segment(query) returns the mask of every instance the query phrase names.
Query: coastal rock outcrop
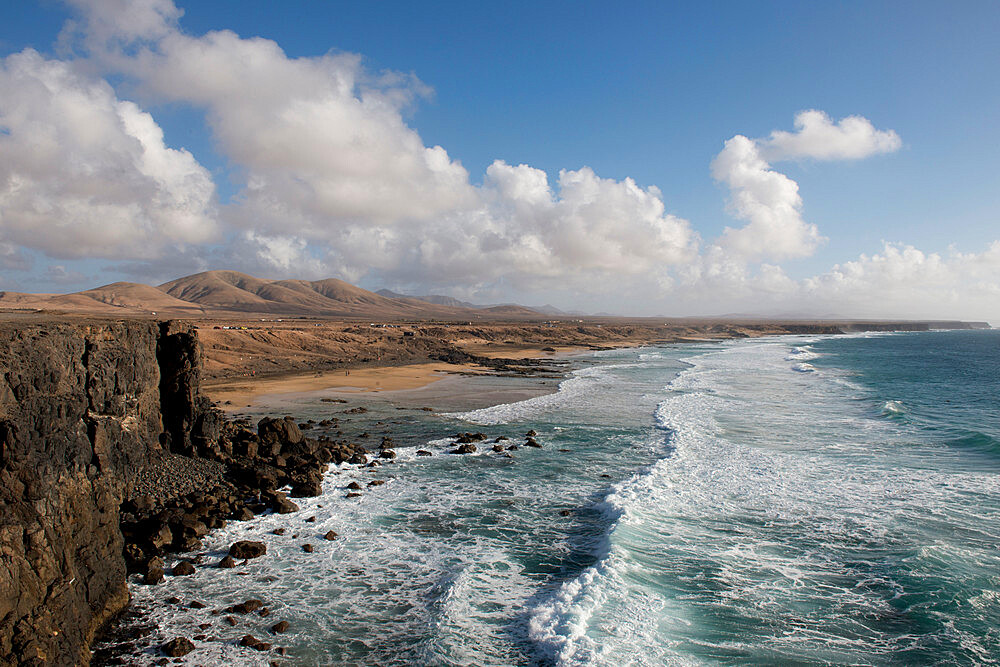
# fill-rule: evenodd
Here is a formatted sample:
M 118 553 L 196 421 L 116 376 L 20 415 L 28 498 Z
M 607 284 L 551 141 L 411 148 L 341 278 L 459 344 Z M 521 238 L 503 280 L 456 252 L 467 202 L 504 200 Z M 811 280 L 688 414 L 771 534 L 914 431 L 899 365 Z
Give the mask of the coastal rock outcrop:
M 132 471 L 142 467 L 153 453 L 160 450 L 164 421 L 161 395 L 160 341 L 163 336 L 183 333 L 183 327 L 153 322 L 106 322 L 75 324 L 0 325 L 0 664 L 88 664 L 88 646 L 98 628 L 128 604 L 119 509 Z
M 248 422 L 228 422 L 200 391 L 202 355 L 195 327 L 181 322 L 129 321 L 85 321 L 74 324 L 51 322 L 0 323 L 0 665 L 89 664 L 91 643 L 97 631 L 129 604 L 126 574 L 131 571 L 152 586 L 164 580 L 166 553 L 197 550 L 205 534 L 232 519 L 247 520 L 264 511 L 293 512 L 299 508 L 276 489 L 291 485 L 294 495 L 318 495 L 327 463 L 364 459 L 365 449 L 351 443 L 309 440 L 291 419 L 264 419 L 254 431 Z M 181 562 L 168 572 L 183 576 L 195 570 L 191 563 Z

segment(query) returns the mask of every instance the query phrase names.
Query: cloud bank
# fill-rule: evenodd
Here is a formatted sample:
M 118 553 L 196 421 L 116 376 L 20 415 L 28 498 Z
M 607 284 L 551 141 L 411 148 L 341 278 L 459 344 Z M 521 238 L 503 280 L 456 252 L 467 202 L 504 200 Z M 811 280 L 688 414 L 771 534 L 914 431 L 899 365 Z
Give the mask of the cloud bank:
M 327 277 L 489 298 L 555 293 L 589 295 L 606 310 L 645 302 L 645 314 L 671 308 L 714 308 L 790 304 L 862 310 L 869 304 L 905 303 L 919 288 L 945 306 L 956 304 L 946 286 L 971 279 L 983 294 L 995 293 L 1000 277 L 997 246 L 979 255 L 926 255 L 909 246 L 891 245 L 807 280 L 791 280 L 777 262 L 811 256 L 826 239 L 806 217 L 798 185 L 774 166 L 788 160 L 853 161 L 899 150 L 901 138 L 858 115 L 836 120 L 815 109 L 795 115 L 793 131 L 776 130 L 765 138 L 731 137 L 711 163 L 711 175 L 729 190 L 729 212 L 738 223 L 714 239 L 702 239 L 690 222 L 670 214 L 657 187 L 601 177 L 587 166 L 559 171 L 557 179 L 529 165 L 496 161 L 476 179 L 441 146 L 427 146 L 404 117 L 430 90 L 412 74 L 368 71 L 356 53 L 291 58 L 272 40 L 242 37 L 224 29 L 196 37 L 181 30 L 182 12 L 169 0 L 72 0 L 78 16 L 59 35 L 60 59 L 49 59 L 29 49 L 0 61 L 0 270 L 29 271 L 33 252 L 58 260 L 52 275 L 73 275 L 62 260 L 104 258 L 142 278 L 224 266 L 270 276 Z M 220 203 L 213 177 L 183 146 L 168 146 L 154 115 L 159 105 L 180 105 L 202 112 L 218 153 L 230 166 L 238 194 Z M 120 97 L 128 89 L 142 104 Z
M 215 186 L 208 172 L 185 150 L 166 147 L 162 131 L 150 115 L 131 102 L 119 100 L 108 83 L 82 75 L 72 63 L 46 59 L 31 49 L 0 60 L 0 242 L 39 250 L 52 257 L 152 258 L 175 244 L 206 244 L 218 239 L 219 230 L 214 203 Z

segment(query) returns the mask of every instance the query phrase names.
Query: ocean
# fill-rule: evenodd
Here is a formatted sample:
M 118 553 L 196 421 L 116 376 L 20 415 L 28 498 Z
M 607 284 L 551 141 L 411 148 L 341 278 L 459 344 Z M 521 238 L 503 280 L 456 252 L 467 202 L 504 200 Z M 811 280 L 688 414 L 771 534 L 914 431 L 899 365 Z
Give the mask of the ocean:
M 130 585 L 136 607 L 157 621 L 151 641 L 200 635 L 189 664 L 269 664 L 276 656 L 235 645 L 248 632 L 289 649 L 283 665 L 418 665 L 997 664 L 1000 652 L 1000 330 L 768 338 L 604 351 L 574 358 L 574 371 L 550 393 L 476 409 L 429 412 L 413 409 L 428 395 L 366 399 L 368 428 L 406 437 L 395 463 L 375 468 L 332 467 L 321 497 L 297 500 L 302 512 L 232 523 L 205 539 L 210 562 L 237 539 L 263 539 L 269 554 L 233 571 L 207 567 L 157 586 Z M 253 597 L 265 600 L 268 618 L 240 617 L 232 628 L 211 611 Z M 303 419 L 329 415 L 332 405 L 303 395 L 280 407 Z M 485 432 L 475 455 L 449 454 L 454 432 Z M 483 378 L 498 398 L 529 380 Z M 489 450 L 499 435 L 520 448 L 499 454 Z M 278 620 L 290 621 L 288 634 L 272 637 L 265 628 Z M 345 498 L 351 480 L 365 487 L 361 498 Z M 523 446 L 528 430 L 536 430 L 540 449 Z M 319 537 L 332 528 L 340 535 L 329 543 Z M 435 456 L 415 456 L 418 445 Z M 191 599 L 209 606 L 192 610 Z

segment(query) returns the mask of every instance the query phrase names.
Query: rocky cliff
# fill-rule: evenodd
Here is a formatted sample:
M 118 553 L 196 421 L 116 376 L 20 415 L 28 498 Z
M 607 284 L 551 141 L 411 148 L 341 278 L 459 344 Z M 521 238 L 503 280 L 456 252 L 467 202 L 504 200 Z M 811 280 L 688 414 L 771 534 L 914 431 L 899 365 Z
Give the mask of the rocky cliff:
M 165 447 L 190 452 L 192 427 L 199 423 L 197 342 L 194 333 L 182 324 L 133 321 L 60 324 L 0 325 L 0 664 L 87 664 L 90 642 L 99 627 L 128 604 L 119 512 L 129 473 Z

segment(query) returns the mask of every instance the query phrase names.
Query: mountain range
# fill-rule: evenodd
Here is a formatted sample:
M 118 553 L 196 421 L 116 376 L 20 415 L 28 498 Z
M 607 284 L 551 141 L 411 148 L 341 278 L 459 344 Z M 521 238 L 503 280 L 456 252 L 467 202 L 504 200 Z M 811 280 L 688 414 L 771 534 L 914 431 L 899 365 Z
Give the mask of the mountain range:
M 127 282 L 119 282 L 71 294 L 37 294 L 17 292 L 0 292 L 0 311 L 63 313 L 99 315 L 200 318 L 254 316 L 404 319 L 518 319 L 539 318 L 547 313 L 517 305 L 477 306 L 446 297 L 410 297 L 385 290 L 375 293 L 337 279 L 313 280 L 267 280 L 234 271 L 218 270 L 189 275 L 157 286 Z

